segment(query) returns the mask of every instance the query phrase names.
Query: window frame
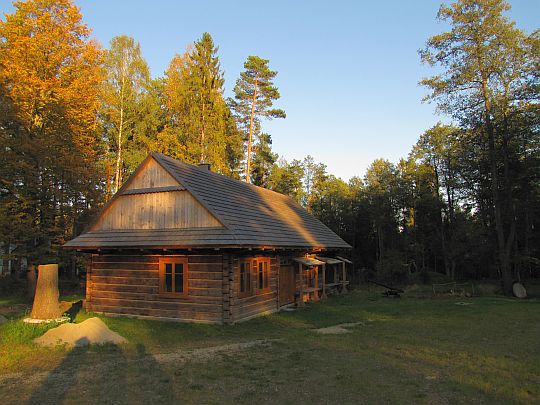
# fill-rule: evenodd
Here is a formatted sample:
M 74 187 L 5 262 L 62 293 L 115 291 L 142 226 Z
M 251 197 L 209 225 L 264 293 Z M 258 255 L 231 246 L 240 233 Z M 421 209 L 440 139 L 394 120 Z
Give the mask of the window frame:
M 256 294 L 262 293 L 266 293 L 271 290 L 270 286 L 271 266 L 271 259 L 268 257 L 258 257 L 253 260 L 257 263 L 255 268 L 256 282 Z M 261 263 L 263 266 L 263 271 L 262 278 L 263 276 L 262 288 L 260 288 L 259 283 L 259 266 Z M 264 263 L 268 264 L 267 265 L 266 272 L 264 268 Z M 266 280 L 266 288 L 264 285 Z
M 159 295 L 163 296 L 172 297 L 188 297 L 188 277 L 189 273 L 188 258 L 186 257 L 180 257 L 172 256 L 170 257 L 160 257 L 159 262 Z M 182 283 L 182 292 L 174 292 L 175 284 L 175 264 L 183 264 L 182 275 L 183 276 Z M 171 278 L 172 276 L 172 287 L 173 291 L 166 291 L 166 264 L 173 264 Z
M 238 267 L 238 297 L 241 298 L 249 297 L 254 295 L 253 282 L 253 267 L 252 269 L 253 259 L 249 258 L 239 260 Z M 242 285 L 241 272 L 242 264 L 247 264 L 248 268 L 248 272 L 245 274 L 248 274 L 249 284 L 247 278 L 244 282 L 245 291 L 241 291 L 242 289 Z

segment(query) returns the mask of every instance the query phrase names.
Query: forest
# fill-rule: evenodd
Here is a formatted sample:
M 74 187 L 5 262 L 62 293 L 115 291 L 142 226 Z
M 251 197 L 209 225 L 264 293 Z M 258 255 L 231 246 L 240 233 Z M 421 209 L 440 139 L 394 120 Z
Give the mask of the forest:
M 418 139 L 397 163 L 381 158 L 373 161 L 363 176 L 354 176 L 347 182 L 329 173 L 326 166 L 307 155 L 288 161 L 272 149 L 272 135 L 263 129 L 268 119 L 286 119 L 286 112 L 278 108 L 280 95 L 270 61 L 261 56 L 247 56 L 230 98 L 225 98 L 225 80 L 220 65 L 218 45 L 206 31 L 186 49 L 178 49 L 162 76 L 153 79 L 137 39 L 118 34 L 104 50 L 93 38 L 78 7 L 71 0 L 31 0 L 14 2 L 14 11 L 0 19 L 0 247 L 3 260 L 26 258 L 30 264 L 50 260 L 61 263 L 64 276 L 71 276 L 84 259 L 61 249 L 62 244 L 79 234 L 151 150 L 191 163 L 208 162 L 213 171 L 288 195 L 352 245 L 357 280 L 371 278 L 395 283 L 426 282 L 437 272 L 452 280 L 499 279 L 504 292 L 510 295 L 513 280 L 538 277 L 540 266 L 540 126 L 539 93 L 540 31 L 526 33 L 506 16 L 510 6 L 505 0 L 460 0 L 440 7 L 437 17 L 451 28 L 427 39 L 417 57 L 434 72 L 419 82 L 425 89 L 425 101 L 435 103 L 442 121 L 418 135 Z M 328 142 L 334 142 L 336 134 L 329 134 Z

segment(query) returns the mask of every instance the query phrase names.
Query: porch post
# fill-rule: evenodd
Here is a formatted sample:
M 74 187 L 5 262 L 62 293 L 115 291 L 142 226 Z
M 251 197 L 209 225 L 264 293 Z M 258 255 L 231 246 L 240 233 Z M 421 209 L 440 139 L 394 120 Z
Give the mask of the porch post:
M 315 266 L 315 281 L 314 286 L 315 284 L 315 289 L 313 297 L 313 299 L 315 302 L 319 300 L 319 289 L 318 291 L 319 286 L 318 281 L 319 265 Z
M 300 293 L 299 302 L 297 303 L 299 307 L 303 307 L 305 306 L 303 298 L 304 290 L 304 281 L 303 274 L 302 263 L 298 262 L 299 271 L 300 289 Z
M 326 297 L 327 299 L 326 292 L 326 266 L 324 263 L 322 266 L 322 294 L 321 298 L 325 299 Z
M 343 275 L 342 284 L 342 293 L 347 293 L 347 288 L 345 282 L 347 280 L 346 275 L 346 263 L 344 262 L 342 262 L 342 277 Z

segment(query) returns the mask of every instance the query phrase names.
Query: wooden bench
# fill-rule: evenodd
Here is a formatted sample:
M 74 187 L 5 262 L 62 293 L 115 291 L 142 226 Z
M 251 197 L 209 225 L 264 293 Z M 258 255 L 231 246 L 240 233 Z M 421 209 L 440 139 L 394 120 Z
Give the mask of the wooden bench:
M 351 282 L 347 281 L 341 281 L 333 283 L 329 283 L 325 285 L 326 291 L 328 293 L 332 293 L 330 294 L 337 293 L 335 294 L 345 293 L 347 292 L 346 287 Z

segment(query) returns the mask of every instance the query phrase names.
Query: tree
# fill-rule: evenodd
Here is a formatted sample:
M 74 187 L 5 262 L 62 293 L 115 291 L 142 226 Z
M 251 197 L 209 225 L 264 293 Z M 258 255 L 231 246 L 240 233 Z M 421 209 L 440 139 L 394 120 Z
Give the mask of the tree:
M 214 123 L 214 132 L 219 132 L 220 127 L 219 122 L 222 112 L 219 110 L 224 107 L 223 102 L 223 87 L 224 81 L 217 55 L 218 48 L 214 46 L 213 40 L 209 33 L 205 32 L 199 40 L 195 43 L 193 52 L 190 53 L 191 67 L 188 77 L 188 92 L 189 96 L 194 101 L 191 105 L 192 115 L 199 115 L 201 119 L 194 121 L 199 123 L 199 160 L 201 163 L 205 162 L 206 154 L 207 132 Z
M 267 187 L 269 186 L 268 182 L 273 166 L 279 156 L 271 151 L 272 140 L 270 134 L 262 134 L 258 137 L 258 141 L 254 149 L 254 156 L 252 166 L 252 174 L 253 184 L 263 187 Z
M 439 123 L 423 133 L 413 149 L 412 155 L 422 163 L 432 168 L 435 184 L 434 188 L 438 199 L 444 199 L 444 204 L 440 204 L 439 217 L 440 224 L 439 229 L 446 273 L 454 279 L 457 258 L 454 253 L 453 238 L 455 233 L 456 211 L 458 207 L 459 180 L 458 167 L 458 160 L 461 152 L 460 145 L 463 140 L 460 136 L 460 130 L 453 126 Z
M 312 156 L 307 155 L 302 162 L 304 171 L 303 182 L 305 191 L 302 203 L 309 212 L 312 207 L 312 201 L 318 191 L 322 191 L 321 188 L 327 177 L 326 171 L 326 167 L 324 164 L 315 162 Z
M 268 187 L 272 190 L 289 196 L 299 203 L 303 196 L 302 178 L 304 173 L 302 163 L 298 160 L 292 160 L 289 164 L 285 159 L 281 159 L 276 163 L 275 163 L 269 176 L 268 183 Z
M 10 228 L 15 230 L 9 242 L 18 245 L 18 255 L 29 256 L 31 260 L 57 254 L 59 245 L 72 236 L 80 217 L 100 201 L 98 161 L 100 143 L 96 131 L 96 113 L 99 105 L 97 97 L 102 76 L 100 47 L 89 39 L 90 31 L 83 22 L 79 9 L 68 0 L 31 0 L 14 3 L 15 11 L 0 22 L 0 85 L 3 97 L 10 105 L 11 117 L 4 117 L 1 132 L 8 131 L 8 144 L 2 147 L 6 165 L 11 167 L 4 167 L 1 206 L 2 214 L 9 213 Z M 11 143 L 13 147 L 8 151 L 3 148 Z
M 241 73 L 234 88 L 235 100 L 231 103 L 235 112 L 241 127 L 245 132 L 247 140 L 247 150 L 245 174 L 246 182 L 251 183 L 251 167 L 253 139 L 258 136 L 260 129 L 260 122 L 261 118 L 286 118 L 284 110 L 271 108 L 274 101 L 280 98 L 279 90 L 274 86 L 273 81 L 278 72 L 270 70 L 268 65 L 269 60 L 263 59 L 257 56 L 249 56 L 244 65 L 245 71 Z
M 148 65 L 142 56 L 140 46 L 133 38 L 123 35 L 114 37 L 110 43 L 110 49 L 106 52 L 105 63 L 106 77 L 101 95 L 103 106 L 101 113 L 105 131 L 110 145 L 115 145 L 116 153 L 114 168 L 114 179 L 113 192 L 117 191 L 122 182 L 123 172 L 123 146 L 127 145 L 127 140 L 136 136 L 135 131 L 137 125 L 140 121 L 139 110 L 145 94 L 151 83 Z
M 451 115 L 467 126 L 480 128 L 487 141 L 490 171 L 491 194 L 498 249 L 498 259 L 505 293 L 510 295 L 512 291 L 511 259 L 516 231 L 516 208 L 514 190 L 514 179 L 509 169 L 509 146 L 511 134 L 508 130 L 507 121 L 509 114 L 534 91 L 529 85 L 538 80 L 535 52 L 538 48 L 537 35 L 527 36 L 503 15 L 511 6 L 503 0 L 460 0 L 449 6 L 444 5 L 439 9 L 438 18 L 451 24 L 451 30 L 430 38 L 425 49 L 420 52 L 423 61 L 431 65 L 440 65 L 443 70 L 441 74 L 422 80 L 423 84 L 433 91 L 426 99 L 436 100 L 440 110 Z
M 224 82 L 217 54 L 218 49 L 214 44 L 211 35 L 205 32 L 200 39 L 187 49 L 184 54 L 175 56 L 168 67 L 164 81 L 164 103 L 167 109 L 166 125 L 160 137 L 167 149 L 172 149 L 175 156 L 190 163 L 206 162 L 211 164 L 216 172 L 234 176 L 242 146 L 241 136 L 230 110 L 223 97 L 223 86 Z
M 396 167 L 387 160 L 377 159 L 371 164 L 366 173 L 364 180 L 366 197 L 369 203 L 370 213 L 377 238 L 377 259 L 379 263 L 385 260 L 387 249 L 393 240 L 398 228 L 396 202 L 396 179 L 397 181 Z
M 149 81 L 136 106 L 134 123 L 130 126 L 130 130 L 125 138 L 125 144 L 123 150 L 123 165 L 122 178 L 126 178 L 133 173 L 150 152 L 155 150 L 158 137 L 165 125 L 165 111 L 162 107 L 163 91 L 163 86 L 161 78 Z

